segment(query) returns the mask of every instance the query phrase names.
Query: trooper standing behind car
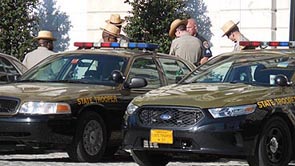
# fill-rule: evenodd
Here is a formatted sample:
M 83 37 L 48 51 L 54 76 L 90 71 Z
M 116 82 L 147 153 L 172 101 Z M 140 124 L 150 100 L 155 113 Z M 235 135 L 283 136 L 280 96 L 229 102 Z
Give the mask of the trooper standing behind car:
M 120 35 L 120 32 L 119 28 L 112 24 L 106 24 L 106 25 L 103 29 L 102 27 L 103 31 L 102 34 L 102 38 L 101 42 L 118 42 L 118 39 Z
M 173 38 L 174 38 L 171 44 L 169 54 L 177 56 L 189 61 L 195 64 L 199 64 L 202 55 L 201 54 L 201 42 L 198 38 L 191 36 L 187 30 L 186 31 L 187 20 L 183 20 L 177 19 L 171 23 L 169 32 L 169 36 Z
M 195 19 L 191 18 L 187 20 L 189 21 L 188 22 L 186 28 L 189 33 L 193 36 L 199 38 L 197 39 L 201 40 L 202 46 L 201 44 L 202 53 L 202 57 L 200 61 L 200 64 L 202 64 L 208 61 L 209 58 L 212 57 L 212 52 L 210 48 L 209 42 L 202 36 L 198 34 L 198 32 L 197 23 Z M 197 65 L 199 65 L 198 63 Z
M 55 53 L 55 52 L 51 51 L 53 50 L 53 41 L 57 40 L 55 39 L 50 31 L 42 30 L 38 32 L 38 36 L 34 39 L 37 39 L 38 43 L 38 48 L 26 54 L 24 60 L 21 62 L 29 69 L 44 59 L 51 55 Z
M 241 41 L 248 41 L 248 40 L 240 31 L 237 25 L 239 24 L 239 22 L 235 23 L 231 20 L 229 21 L 228 21 L 220 28 L 223 30 L 224 34 L 221 36 L 224 37 L 226 35 L 228 38 L 229 39 L 235 43 L 233 52 L 234 51 L 238 51 L 246 49 L 249 49 L 245 47 L 244 46 L 240 46 L 239 43 Z M 248 48 L 250 49 L 252 48 Z
M 129 42 L 129 38 L 122 34 L 121 35 L 122 26 L 125 21 L 123 18 L 122 20 L 119 14 L 111 14 L 110 19 L 106 20 L 106 23 L 109 24 L 115 25 L 115 26 L 119 28 L 119 37 L 117 37 L 118 42 Z

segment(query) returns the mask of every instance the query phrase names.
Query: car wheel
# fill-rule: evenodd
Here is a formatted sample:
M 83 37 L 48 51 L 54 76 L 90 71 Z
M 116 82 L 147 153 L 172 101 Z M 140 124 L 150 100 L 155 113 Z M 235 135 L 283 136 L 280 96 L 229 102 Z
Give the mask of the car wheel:
M 292 143 L 291 136 L 289 128 L 287 124 L 282 118 L 278 117 L 273 117 L 275 118 L 272 118 L 268 121 L 263 129 L 262 133 L 258 142 L 258 148 L 255 152 L 254 156 L 253 157 L 249 157 L 248 162 L 250 166 L 287 166 L 291 159 L 292 151 Z
M 162 155 L 157 154 L 153 154 L 146 151 L 143 151 L 131 150 L 131 154 L 133 159 L 138 165 L 143 166 L 164 166 L 168 164 L 169 162 L 168 158 Z
M 97 113 L 92 112 L 88 112 L 84 114 L 83 114 L 79 120 L 77 128 L 76 135 L 74 139 L 74 142 L 69 151 L 68 154 L 72 160 L 82 162 L 96 162 L 100 160 L 104 154 L 106 147 L 106 128 L 102 119 Z

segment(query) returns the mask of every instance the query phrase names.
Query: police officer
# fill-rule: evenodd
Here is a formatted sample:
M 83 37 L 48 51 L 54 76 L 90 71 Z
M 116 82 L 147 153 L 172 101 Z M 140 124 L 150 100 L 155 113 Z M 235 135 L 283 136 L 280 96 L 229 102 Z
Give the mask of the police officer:
M 53 41 L 57 40 L 53 37 L 53 36 L 52 32 L 46 30 L 42 30 L 38 32 L 38 36 L 34 38 L 38 41 L 38 48 L 26 54 L 24 59 L 22 63 L 29 69 L 29 68 L 33 67 L 33 66 L 49 56 L 55 53 L 55 52 L 51 51 L 53 50 Z
M 122 34 L 121 33 L 122 26 L 125 21 L 123 18 L 122 20 L 119 14 L 111 14 L 110 18 L 107 20 L 106 21 L 107 24 L 111 24 L 114 25 L 119 28 L 119 37 L 117 37 L 119 43 L 120 42 L 129 42 L 129 38 Z
M 197 65 L 197 66 L 206 62 L 207 62 L 210 57 L 212 57 L 212 52 L 211 52 L 209 43 L 205 38 L 198 34 L 197 23 L 195 19 L 191 18 L 187 20 L 189 21 L 188 22 L 186 27 L 188 32 L 193 36 L 197 37 L 202 43 L 201 47 L 202 51 L 202 57 L 199 64 L 194 64 Z
M 224 33 L 222 36 L 222 37 L 227 36 L 228 38 L 229 39 L 235 43 L 233 52 L 234 51 L 238 51 L 248 49 L 253 49 L 253 47 L 249 47 L 241 46 L 239 44 L 240 41 L 248 41 L 248 40 L 240 31 L 237 25 L 239 24 L 239 22 L 235 23 L 231 20 L 230 20 L 226 22 L 221 28 Z
M 201 41 L 197 38 L 192 36 L 191 35 L 186 29 L 187 24 L 187 20 L 176 19 L 171 23 L 169 31 L 169 37 L 174 38 L 172 41 L 169 54 L 172 55 L 180 57 L 186 60 L 195 64 L 199 64 L 202 57 Z

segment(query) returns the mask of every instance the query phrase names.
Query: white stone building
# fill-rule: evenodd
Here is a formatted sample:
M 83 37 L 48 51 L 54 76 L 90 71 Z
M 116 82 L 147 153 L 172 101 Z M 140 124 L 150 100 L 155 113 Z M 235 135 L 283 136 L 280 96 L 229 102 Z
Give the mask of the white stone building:
M 265 41 L 272 40 L 282 40 L 286 41 L 289 40 L 290 0 L 203 0 L 208 10 L 207 15 L 210 17 L 212 24 L 211 30 L 214 35 L 210 41 L 213 45 L 212 49 L 214 56 L 223 52 L 232 51 L 233 43 L 225 37 L 221 37 L 223 33 L 220 28 L 226 21 L 231 20 L 235 22 L 240 22 L 238 25 L 242 33 L 251 40 L 261 40 Z M 98 41 L 101 37 L 101 29 L 105 24 L 105 20 L 107 20 L 112 12 L 119 14 L 123 17 L 127 15 L 131 7 L 122 0 L 57 0 L 57 4 L 61 10 L 66 12 L 70 17 L 73 27 L 69 34 L 71 39 L 70 42 L 70 49 L 74 49 L 73 42 L 76 41 Z

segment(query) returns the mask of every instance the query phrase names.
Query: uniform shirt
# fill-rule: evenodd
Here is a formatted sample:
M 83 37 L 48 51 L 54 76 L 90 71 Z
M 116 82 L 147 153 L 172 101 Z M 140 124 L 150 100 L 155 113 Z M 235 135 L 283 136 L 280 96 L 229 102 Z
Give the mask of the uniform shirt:
M 208 58 L 212 57 L 212 51 L 211 51 L 209 42 L 202 36 L 198 34 L 196 34 L 196 37 L 201 41 L 202 45 L 201 44 L 202 53 L 202 57 L 208 57 Z
M 26 54 L 24 59 L 22 63 L 28 68 L 28 69 L 32 67 L 44 59 L 53 54 L 54 54 L 54 52 L 49 50 L 45 47 L 40 47 L 40 46 L 35 50 L 33 50 L 33 51 Z
M 239 40 L 235 42 L 234 50 L 232 51 L 239 51 L 244 49 L 245 47 L 244 46 L 240 46 L 239 43 L 241 41 L 249 41 L 245 36 L 241 34 Z
M 190 62 L 194 63 L 198 63 L 201 59 L 202 54 L 201 49 L 201 41 L 197 38 L 192 36 L 188 33 L 183 35 L 178 38 L 176 38 L 173 40 L 171 45 L 169 54 L 172 55 L 174 55 L 182 58 Z

